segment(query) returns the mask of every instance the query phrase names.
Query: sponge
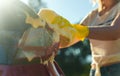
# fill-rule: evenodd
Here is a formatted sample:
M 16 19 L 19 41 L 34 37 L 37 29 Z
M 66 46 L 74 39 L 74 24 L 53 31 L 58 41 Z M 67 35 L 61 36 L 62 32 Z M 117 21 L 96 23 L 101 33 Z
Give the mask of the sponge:
M 41 16 L 39 17 L 46 21 L 49 25 L 50 29 L 51 28 L 60 35 L 60 46 L 62 47 L 66 47 L 70 46 L 79 41 L 83 41 L 86 37 L 88 35 L 89 31 L 87 26 L 83 26 L 79 24 L 72 24 L 65 18 L 61 16 L 51 9 L 47 8 L 43 8 L 39 11 L 38 15 Z

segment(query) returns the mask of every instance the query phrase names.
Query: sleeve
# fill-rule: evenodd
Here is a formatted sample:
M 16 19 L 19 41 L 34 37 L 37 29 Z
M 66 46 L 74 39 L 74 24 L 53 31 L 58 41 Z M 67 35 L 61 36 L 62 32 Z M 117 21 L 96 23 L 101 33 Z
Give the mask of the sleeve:
M 88 26 L 91 18 L 92 12 L 89 12 L 80 22 L 79 24 L 86 25 Z
M 85 25 L 90 26 L 91 22 L 93 22 L 93 20 L 96 16 L 97 14 L 97 10 L 99 9 L 94 9 L 94 10 L 89 12 L 80 22 L 81 25 Z

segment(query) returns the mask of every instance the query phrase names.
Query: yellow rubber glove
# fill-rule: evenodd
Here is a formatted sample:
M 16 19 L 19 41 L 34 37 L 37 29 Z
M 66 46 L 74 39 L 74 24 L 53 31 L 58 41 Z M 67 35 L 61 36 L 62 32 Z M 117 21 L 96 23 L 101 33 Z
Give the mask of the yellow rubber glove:
M 88 34 L 89 32 L 88 27 L 77 24 L 72 24 L 66 19 L 59 15 L 55 12 L 52 10 L 45 8 L 43 10 L 42 8 L 38 14 L 40 17 L 41 18 L 47 22 L 49 25 L 50 23 L 50 27 L 56 32 L 60 35 L 60 48 L 68 47 L 69 46 L 81 40 L 83 41 Z

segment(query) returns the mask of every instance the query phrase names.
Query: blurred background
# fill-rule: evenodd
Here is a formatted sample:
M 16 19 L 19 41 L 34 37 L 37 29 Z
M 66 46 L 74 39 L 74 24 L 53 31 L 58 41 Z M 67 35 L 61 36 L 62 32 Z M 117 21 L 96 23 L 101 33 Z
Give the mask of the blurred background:
M 66 76 L 89 76 L 90 65 L 91 61 L 91 55 L 89 41 L 88 39 L 84 40 L 83 42 L 79 42 L 72 46 L 67 48 L 61 49 L 60 50 L 58 53 L 58 54 L 55 59 L 58 63 L 64 72 Z M 78 23 L 92 10 L 96 8 L 96 6 L 93 7 L 93 5 L 91 1 L 87 0 L 21 0 L 28 5 L 36 11 L 36 13 L 42 8 L 48 8 L 52 9 L 60 15 L 64 17 L 70 21 L 72 23 Z

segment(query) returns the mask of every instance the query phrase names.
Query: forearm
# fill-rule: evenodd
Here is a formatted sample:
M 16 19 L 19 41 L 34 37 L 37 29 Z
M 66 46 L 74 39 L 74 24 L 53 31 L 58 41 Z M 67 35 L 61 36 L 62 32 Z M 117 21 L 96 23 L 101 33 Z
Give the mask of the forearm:
M 100 28 L 96 27 L 89 27 L 89 35 L 86 37 L 90 39 L 103 40 L 113 40 L 114 39 L 112 35 L 113 32 L 110 30 L 112 28 L 108 27 L 98 27 Z
M 119 29 L 120 31 L 119 27 L 113 26 L 110 26 L 106 27 L 89 27 L 89 35 L 86 37 L 90 39 L 103 40 L 115 40 L 119 38 L 120 38 L 120 33 Z

